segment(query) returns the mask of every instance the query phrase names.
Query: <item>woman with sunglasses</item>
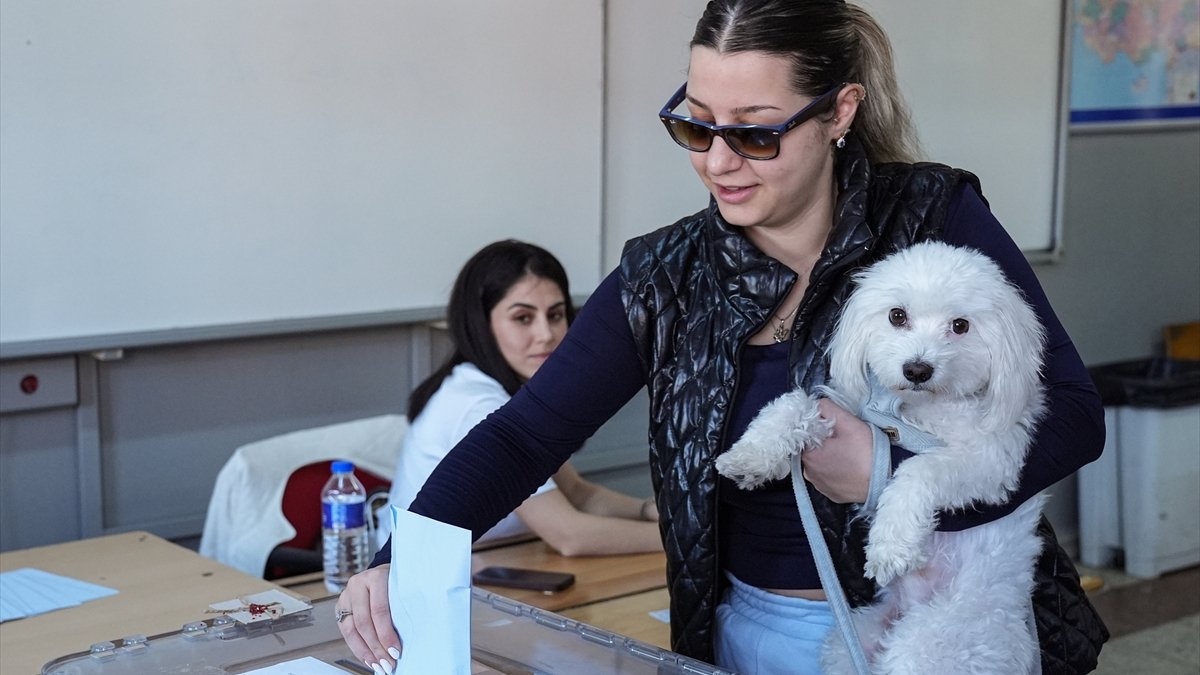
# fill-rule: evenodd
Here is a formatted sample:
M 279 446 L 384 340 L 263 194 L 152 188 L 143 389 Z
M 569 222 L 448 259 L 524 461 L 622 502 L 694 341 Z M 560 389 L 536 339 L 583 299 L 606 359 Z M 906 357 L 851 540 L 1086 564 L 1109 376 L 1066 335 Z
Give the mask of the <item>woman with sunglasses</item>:
M 937 239 L 978 249 L 995 259 L 1036 309 L 1048 335 L 1044 374 L 1049 412 L 1038 430 L 1018 489 L 1009 504 L 941 515 L 939 527 L 959 530 L 997 518 L 1099 456 L 1103 442 L 1102 405 L 1083 364 L 1019 249 L 988 210 L 975 175 L 941 165 L 914 163 L 917 145 L 895 81 L 887 36 L 865 11 L 839 0 L 712 0 L 694 32 L 687 80 L 659 115 L 712 196 L 707 208 L 626 244 L 619 266 L 597 288 L 559 349 L 510 402 L 467 435 L 426 483 L 410 510 L 482 534 L 556 470 L 581 442 L 644 386 L 650 396 L 650 464 L 668 563 L 673 650 L 743 673 L 817 673 L 819 648 L 832 622 L 788 479 L 745 492 L 717 474 L 712 462 L 737 440 L 763 404 L 794 388 L 812 389 L 826 380 L 824 349 L 855 270 L 915 241 Z M 827 400 L 820 410 L 836 429 L 822 447 L 806 454 L 805 475 L 843 590 L 853 606 L 869 603 L 878 589 L 862 575 L 866 526 L 853 507 L 866 500 L 874 460 L 892 466 L 909 456 L 902 447 L 874 449 L 872 428 Z M 1073 567 L 1046 526 L 1033 603 L 1045 674 L 1091 671 L 1107 632 L 1079 587 Z M 387 616 L 385 564 L 353 578 L 338 604 L 354 613 L 341 629 L 353 653 L 374 664 L 400 643 Z M 481 463 L 506 480 L 485 483 L 476 477 Z

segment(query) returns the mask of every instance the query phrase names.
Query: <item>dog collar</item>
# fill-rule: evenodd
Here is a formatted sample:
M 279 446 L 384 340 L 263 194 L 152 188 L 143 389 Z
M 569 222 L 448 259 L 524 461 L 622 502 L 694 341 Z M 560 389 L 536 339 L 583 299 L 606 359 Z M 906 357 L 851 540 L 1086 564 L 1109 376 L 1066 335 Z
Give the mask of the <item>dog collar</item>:
M 872 371 L 868 370 L 868 380 L 870 384 L 870 390 L 860 412 L 860 418 L 867 422 L 880 428 L 888 437 L 891 443 L 914 453 L 918 454 L 935 447 L 943 447 L 944 443 L 936 437 L 915 427 L 903 420 L 900 410 L 902 403 L 901 398 L 880 383 Z

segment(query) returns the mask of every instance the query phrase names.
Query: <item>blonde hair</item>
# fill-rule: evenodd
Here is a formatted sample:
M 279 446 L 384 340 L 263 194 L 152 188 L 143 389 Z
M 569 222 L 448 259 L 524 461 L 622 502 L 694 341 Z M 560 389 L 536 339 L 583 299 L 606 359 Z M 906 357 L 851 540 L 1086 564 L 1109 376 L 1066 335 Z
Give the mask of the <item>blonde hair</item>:
M 857 79 L 866 89 L 869 95 L 860 102 L 854 125 L 856 131 L 870 158 L 876 162 L 914 162 L 920 157 L 919 141 L 909 111 L 899 87 L 895 73 L 893 52 L 888 38 L 879 24 L 861 7 L 847 3 L 852 29 L 857 37 L 858 46 L 856 63 L 853 70 L 858 75 Z
M 842 83 L 862 83 L 868 95 L 860 103 L 852 129 L 872 162 L 913 162 L 920 154 L 916 133 L 896 80 L 890 43 L 882 28 L 864 9 L 841 0 L 711 0 L 698 23 L 690 46 L 704 46 L 723 53 L 759 51 L 788 58 L 793 64 L 792 88 L 799 93 L 815 97 Z

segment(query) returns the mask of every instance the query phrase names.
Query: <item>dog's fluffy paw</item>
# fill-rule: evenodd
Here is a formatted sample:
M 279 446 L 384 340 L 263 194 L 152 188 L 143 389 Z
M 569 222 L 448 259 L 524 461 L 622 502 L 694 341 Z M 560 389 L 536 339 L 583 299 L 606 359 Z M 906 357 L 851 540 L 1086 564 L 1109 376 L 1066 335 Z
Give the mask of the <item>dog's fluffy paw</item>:
M 732 480 L 743 490 L 752 490 L 769 481 L 782 478 L 790 474 L 790 458 L 796 449 L 783 455 L 777 453 L 770 455 L 759 451 L 748 443 L 740 441 L 716 459 L 715 466 L 720 474 Z
M 801 391 L 793 391 L 783 395 L 766 405 L 752 421 L 743 435 L 729 450 L 717 458 L 715 465 L 720 474 L 735 481 L 739 488 L 746 490 L 754 489 L 769 481 L 784 478 L 791 472 L 791 460 L 793 455 L 826 439 L 832 428 L 831 422 L 820 417 L 815 399 Z

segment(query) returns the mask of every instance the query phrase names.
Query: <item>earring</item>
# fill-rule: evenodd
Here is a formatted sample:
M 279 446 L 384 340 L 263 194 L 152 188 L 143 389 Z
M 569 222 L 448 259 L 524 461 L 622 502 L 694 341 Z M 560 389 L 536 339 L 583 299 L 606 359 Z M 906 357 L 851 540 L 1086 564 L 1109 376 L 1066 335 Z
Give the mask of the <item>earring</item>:
M 849 129 L 843 131 L 841 135 L 834 144 L 839 149 L 844 149 L 846 142 L 845 138 L 849 131 Z

